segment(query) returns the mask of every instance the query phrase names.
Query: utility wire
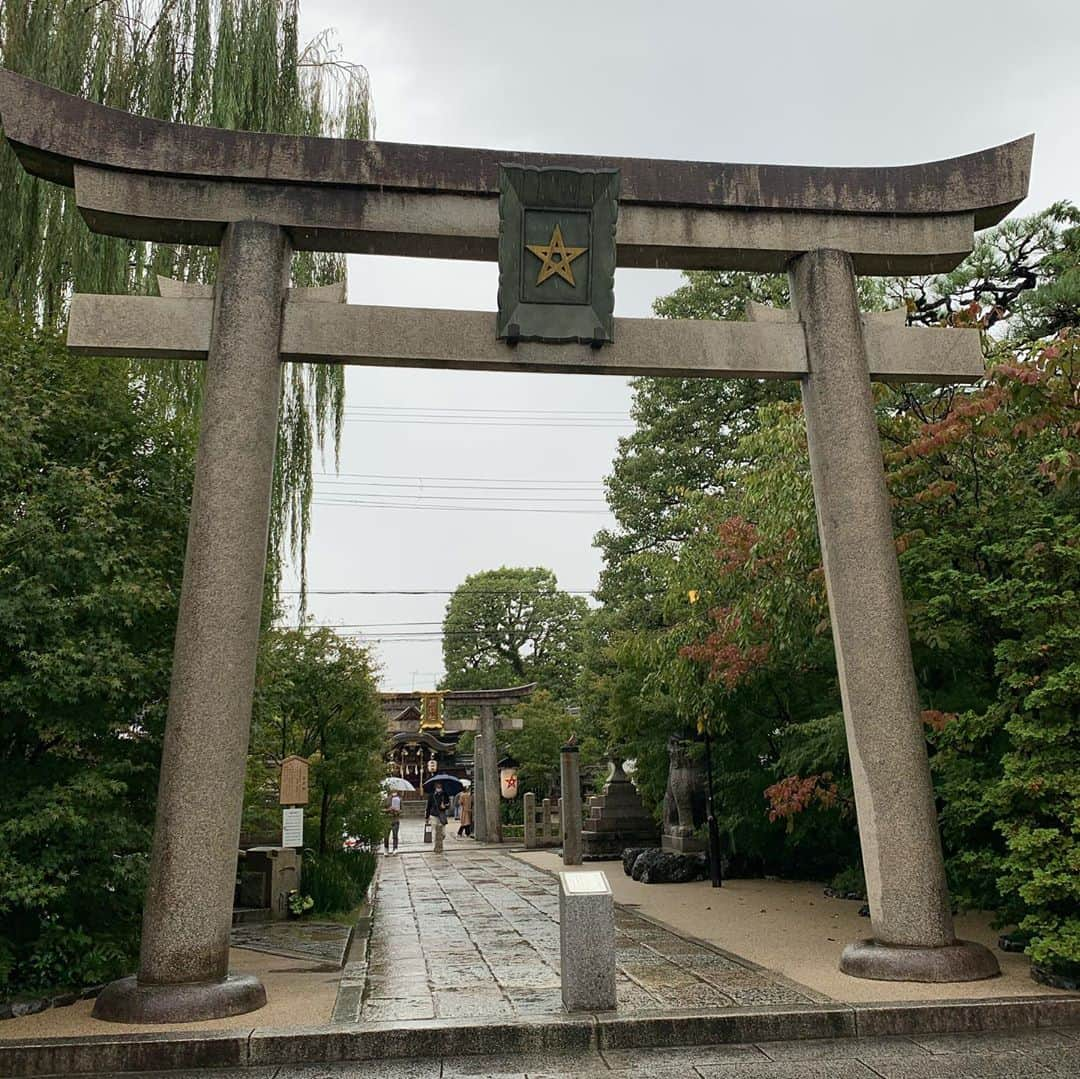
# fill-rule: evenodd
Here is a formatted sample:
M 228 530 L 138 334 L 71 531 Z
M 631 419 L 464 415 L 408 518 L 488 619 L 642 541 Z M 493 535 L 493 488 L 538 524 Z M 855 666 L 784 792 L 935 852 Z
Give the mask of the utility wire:
M 458 512 L 487 512 L 578 515 L 609 515 L 609 509 L 563 509 L 522 506 L 518 507 L 502 506 L 464 506 L 425 504 L 409 504 L 352 499 L 331 499 L 315 497 L 312 504 L 343 506 L 358 508 L 374 508 L 416 510 L 444 510 Z
M 385 590 L 333 589 L 316 590 L 311 588 L 306 591 L 306 595 L 398 595 L 413 596 L 436 595 L 454 595 L 459 589 L 449 589 Z M 517 596 L 534 594 L 535 590 L 527 589 L 510 590 L 498 589 L 476 589 L 468 588 L 470 595 L 486 595 Z M 595 589 L 578 590 L 574 589 L 557 588 L 557 591 L 572 594 L 591 595 Z M 281 590 L 279 594 L 300 594 L 300 589 L 294 590 Z
M 344 477 L 377 480 L 407 480 L 421 483 L 442 482 L 459 482 L 471 485 L 480 484 L 521 484 L 548 483 L 558 485 L 574 485 L 578 484 L 599 485 L 596 481 L 583 479 L 565 478 L 546 479 L 528 478 L 471 477 L 440 476 L 426 477 L 415 475 L 344 473 L 319 472 L 313 474 L 318 477 Z

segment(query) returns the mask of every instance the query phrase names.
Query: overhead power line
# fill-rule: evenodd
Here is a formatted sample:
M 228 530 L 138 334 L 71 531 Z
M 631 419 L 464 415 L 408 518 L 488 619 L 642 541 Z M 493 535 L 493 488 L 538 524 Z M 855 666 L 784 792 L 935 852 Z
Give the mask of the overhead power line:
M 377 596 L 392 595 L 417 596 L 434 595 L 454 595 L 458 588 L 451 589 L 370 590 L 352 589 L 307 589 L 306 595 L 373 595 Z M 531 595 L 535 594 L 535 590 L 527 589 L 475 589 L 471 588 L 467 590 L 472 594 L 510 596 Z M 557 588 L 555 591 L 572 594 L 591 595 L 595 589 L 575 589 Z M 300 594 L 300 589 L 293 590 L 281 590 L 279 594 Z
M 516 491 L 522 492 L 519 497 L 529 497 L 535 492 L 561 491 L 576 494 L 586 493 L 591 489 L 603 491 L 602 484 L 595 484 L 591 487 L 562 485 L 543 486 L 474 484 L 458 485 L 420 481 L 411 482 L 403 481 L 379 481 L 355 479 L 344 477 L 317 475 L 315 479 L 317 485 L 324 485 L 325 489 L 360 487 L 365 488 L 394 488 L 412 492 L 442 491 L 447 492 L 487 491 L 506 494 Z M 592 500 L 604 500 L 602 496 L 598 496 Z
M 355 499 L 343 498 L 326 498 L 314 497 L 313 504 L 347 506 L 358 508 L 373 508 L 415 510 L 442 510 L 458 512 L 486 512 L 579 515 L 607 515 L 611 512 L 607 509 L 570 509 L 526 506 L 501 506 L 489 505 L 475 506 L 443 505 L 427 503 L 414 504 L 367 500 L 361 497 Z
M 492 408 L 473 408 L 449 406 L 396 406 L 374 405 L 348 405 L 345 412 L 368 412 L 394 414 L 402 413 L 417 414 L 425 413 L 474 415 L 487 414 L 503 415 L 589 417 L 617 417 L 625 420 L 630 418 L 626 410 L 529 409 L 519 409 L 498 407 Z
M 550 479 L 526 478 L 437 476 L 426 477 L 415 475 L 375 474 L 318 472 L 313 474 L 317 477 L 344 478 L 352 478 L 370 480 L 403 480 L 421 483 L 458 482 L 470 485 L 495 484 L 527 485 L 537 483 L 567 486 L 580 484 L 598 486 L 598 481 L 566 477 Z
M 635 426 L 629 421 L 623 422 L 611 421 L 565 422 L 542 420 L 500 420 L 494 419 L 461 417 L 455 418 L 443 417 L 437 418 L 424 416 L 384 418 L 346 412 L 344 419 L 348 422 L 363 422 L 367 424 L 406 424 L 443 425 L 477 427 L 613 429 L 626 430 Z

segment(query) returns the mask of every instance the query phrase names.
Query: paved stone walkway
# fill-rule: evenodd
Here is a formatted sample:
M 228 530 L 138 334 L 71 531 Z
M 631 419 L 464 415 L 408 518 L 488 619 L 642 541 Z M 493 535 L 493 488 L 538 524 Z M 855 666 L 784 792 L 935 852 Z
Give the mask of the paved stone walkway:
M 818 1040 L 562 1054 L 459 1057 L 258 1068 L 157 1073 L 158 1079 L 359 1079 L 571 1079 L 577 1077 L 615 1076 L 679 1079 L 1075 1079 L 1080 1073 L 1080 1027 L 1067 1030 L 1042 1029 L 1033 1031 L 864 1039 Z M 141 1079 L 129 1072 L 121 1079 Z
M 350 927 L 338 923 L 285 920 L 285 921 L 240 924 L 232 927 L 230 939 L 232 946 L 278 955 L 320 962 L 329 969 L 339 969 L 343 964 L 350 937 Z
M 402 853 L 380 859 L 377 897 L 364 992 L 358 1016 L 335 1015 L 335 1021 L 403 1021 L 439 1018 L 524 1018 L 562 1013 L 559 965 L 558 891 L 555 877 L 500 852 L 470 851 L 455 844 L 452 855 Z M 617 992 L 620 1013 L 631 1014 L 740 1005 L 803 1003 L 828 999 L 711 947 L 680 936 L 624 907 L 616 908 Z

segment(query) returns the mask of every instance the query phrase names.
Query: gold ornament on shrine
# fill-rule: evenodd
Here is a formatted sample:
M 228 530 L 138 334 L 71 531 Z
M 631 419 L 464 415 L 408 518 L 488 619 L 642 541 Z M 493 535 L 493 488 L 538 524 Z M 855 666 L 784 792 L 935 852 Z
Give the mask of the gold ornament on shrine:
M 420 731 L 437 731 L 442 732 L 444 728 L 443 707 L 443 693 L 439 692 L 421 693 L 421 708 Z

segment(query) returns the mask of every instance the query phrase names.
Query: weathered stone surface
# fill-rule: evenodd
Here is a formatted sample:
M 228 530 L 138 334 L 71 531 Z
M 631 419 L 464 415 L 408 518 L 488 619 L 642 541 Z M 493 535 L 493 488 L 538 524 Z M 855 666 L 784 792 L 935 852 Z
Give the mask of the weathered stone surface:
M 473 836 L 479 842 L 487 842 L 487 828 L 488 820 L 485 804 L 488 788 L 484 775 L 484 765 L 485 755 L 482 735 L 478 735 L 474 740 L 474 749 L 473 784 L 471 789 L 473 794 Z
M 480 781 L 483 785 L 483 796 L 476 812 L 484 814 L 485 822 L 483 838 L 485 842 L 498 843 L 502 841 L 502 814 L 497 745 L 497 726 L 493 703 L 486 702 L 480 705 L 479 736 L 475 743 L 474 755 L 478 758 L 482 755 L 482 772 Z
M 695 377 L 799 377 L 808 371 L 802 327 L 785 321 L 752 323 L 697 320 L 615 319 L 616 341 L 599 351 L 572 343 L 555 349 L 536 342 L 522 342 L 512 351 L 492 336 L 490 312 L 423 310 L 375 306 L 320 304 L 288 300 L 282 332 L 282 358 L 289 361 L 501 371 L 524 370 L 599 374 Z M 79 354 L 201 359 L 207 354 L 212 316 L 210 301 L 204 299 L 76 294 L 72 299 L 67 345 Z M 885 381 L 964 382 L 981 378 L 985 368 L 977 329 L 918 329 L 876 324 L 866 315 L 867 358 L 872 378 Z M 478 720 L 453 722 L 453 729 L 476 728 Z
M 562 999 L 567 1012 L 615 1010 L 616 1005 L 616 964 L 614 900 L 605 875 L 598 870 L 559 874 L 559 905 Z
M 582 861 L 582 817 L 579 748 L 575 745 L 562 746 L 560 758 L 560 777 L 561 783 L 560 822 L 563 849 L 562 860 L 564 865 L 580 865 Z
M 651 814 L 646 811 L 634 786 L 623 770 L 621 760 L 616 758 L 612 763 L 612 771 L 602 795 L 591 798 L 589 813 L 583 828 L 583 856 L 585 860 L 596 859 L 608 860 L 620 856 L 624 848 L 633 843 L 654 843 L 658 836 L 658 828 Z
M 948 945 L 925 948 L 886 945 L 874 940 L 862 940 L 848 945 L 842 953 L 840 969 L 851 976 L 888 981 L 941 982 L 971 981 L 992 977 L 1001 972 L 998 963 L 991 950 L 975 942 L 957 940 Z
M 243 1014 L 259 1009 L 266 1004 L 265 988 L 255 975 L 235 974 L 215 981 L 191 983 L 154 984 L 139 981 L 131 977 L 112 982 L 98 996 L 93 1012 L 94 1018 L 116 1022 L 146 1024 L 194 1022 Z
M 536 797 L 533 792 L 526 792 L 523 796 L 523 839 L 525 848 L 529 850 L 536 849 L 537 843 Z
M 212 185 L 196 180 L 75 165 L 76 203 L 93 232 L 134 234 L 164 242 L 218 244 L 225 222 L 245 213 L 273 220 L 288 230 L 298 250 L 350 250 L 388 255 L 496 261 L 498 222 L 497 202 L 464 195 L 369 189 L 360 200 L 351 188 L 218 180 Z M 645 268 L 726 269 L 781 273 L 793 256 L 831 243 L 851 252 L 858 273 L 891 275 L 952 269 L 973 248 L 975 219 L 971 212 L 899 217 L 839 213 L 827 216 L 779 211 L 647 205 L 623 202 L 616 236 L 618 265 Z
M 281 374 L 278 349 L 289 251 L 283 232 L 273 226 L 246 221 L 232 226 L 221 251 L 211 347 L 204 390 L 199 444 L 159 786 L 152 859 L 143 919 L 139 982 L 154 993 L 136 991 L 125 981 L 99 996 L 93 1012 L 97 1017 L 133 1021 L 184 1021 L 261 1006 L 266 998 L 243 978 L 226 983 L 231 916 L 264 577 Z M 166 987 L 201 983 L 205 988 L 190 999 L 182 991 L 170 996 Z M 163 1002 L 175 1000 L 178 1012 L 170 1015 Z M 223 1010 L 211 1011 L 215 999 Z
M 627 876 L 631 876 L 634 864 L 639 856 L 647 850 L 657 848 L 639 847 L 630 847 L 623 850 L 621 857 L 624 872 Z
M 998 222 L 1027 192 L 1033 137 L 954 159 L 890 168 L 842 168 L 712 163 L 624 158 L 614 159 L 303 137 L 201 128 L 139 117 L 76 98 L 9 71 L 0 71 L 0 111 L 7 136 L 30 172 L 70 186 L 75 162 L 88 162 L 116 169 L 191 176 L 210 180 L 231 179 L 454 193 L 496 197 L 499 163 L 589 169 L 618 167 L 623 173 L 623 200 L 633 203 L 887 215 L 910 215 L 965 211 L 977 213 L 979 228 Z
M 955 939 L 893 535 L 851 259 L 841 251 L 823 250 L 805 254 L 792 265 L 792 295 L 805 331 L 811 375 L 801 383 L 815 498 L 874 937 L 879 943 L 926 948 L 952 945 Z M 986 967 L 968 976 L 986 977 Z M 916 973 L 909 963 L 906 976 Z
M 702 854 L 686 854 L 655 848 L 643 851 L 635 860 L 630 874 L 634 880 L 647 884 L 652 883 L 681 883 L 705 879 L 710 875 L 707 860 Z

